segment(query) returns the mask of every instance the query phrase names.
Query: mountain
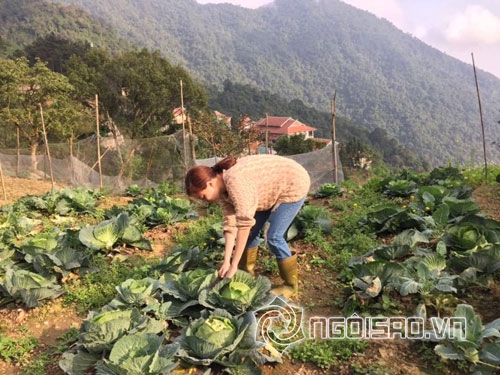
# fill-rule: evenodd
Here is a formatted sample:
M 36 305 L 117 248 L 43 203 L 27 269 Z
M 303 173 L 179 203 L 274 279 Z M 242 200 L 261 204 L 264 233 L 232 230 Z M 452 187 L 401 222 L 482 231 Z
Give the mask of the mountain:
M 76 6 L 62 6 L 39 0 L 0 0 L 0 51 L 2 51 L 2 57 L 7 57 L 18 49 L 30 44 L 38 37 L 53 34 L 65 39 L 86 42 L 92 45 L 103 46 L 111 52 L 117 52 L 128 48 L 132 48 L 132 44 L 116 35 L 109 24 L 92 16 L 81 8 Z
M 192 75 L 221 89 L 225 80 L 251 85 L 290 100 L 297 99 L 322 111 L 329 111 L 331 99 L 335 93 L 337 114 L 347 117 L 367 130 L 381 128 L 435 166 L 447 163 L 468 163 L 482 160 L 482 136 L 474 74 L 471 66 L 444 54 L 396 28 L 385 20 L 336 0 L 276 0 L 271 5 L 253 10 L 227 4 L 213 4 L 201 5 L 192 0 L 50 0 L 54 3 L 70 4 L 85 10 L 110 27 L 113 32 L 137 46 L 160 50 L 171 62 L 185 66 Z M 478 71 L 478 77 L 489 160 L 500 161 L 500 149 L 489 144 L 499 140 L 495 132 L 500 116 L 500 80 L 489 73 Z M 288 115 L 282 112 L 269 115 Z

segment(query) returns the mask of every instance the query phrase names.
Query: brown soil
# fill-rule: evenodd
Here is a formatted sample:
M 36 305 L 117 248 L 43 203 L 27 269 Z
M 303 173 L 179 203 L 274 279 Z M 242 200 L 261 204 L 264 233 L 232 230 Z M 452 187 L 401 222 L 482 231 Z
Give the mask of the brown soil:
M 12 304 L 0 309 L 0 334 L 12 337 L 35 336 L 41 343 L 33 354 L 42 353 L 52 346 L 56 345 L 59 337 L 72 327 L 79 328 L 84 317 L 77 314 L 73 309 L 65 308 L 56 300 L 31 310 Z M 300 244 L 295 247 L 299 257 L 300 271 L 300 296 L 292 302 L 303 307 L 305 316 L 342 316 L 340 308 L 336 307 L 335 300 L 340 297 L 342 292 L 335 282 L 335 275 L 311 264 L 312 256 L 321 256 L 313 245 Z M 417 352 L 416 345 L 409 340 L 381 340 L 371 343 L 365 353 L 350 359 L 361 367 L 372 368 L 375 363 L 380 368 L 380 372 L 368 372 L 374 374 L 415 374 L 450 374 L 432 368 Z M 283 364 L 262 366 L 263 375 L 289 375 L 336 374 L 345 375 L 354 373 L 349 362 L 342 362 L 341 366 L 324 371 L 309 363 L 293 362 L 286 357 Z M 46 181 L 36 181 L 13 178 L 4 178 L 7 200 L 0 200 L 0 205 L 11 202 L 22 196 L 44 194 L 52 189 L 51 183 Z M 474 198 L 485 213 L 495 220 L 500 220 L 500 186 L 476 188 Z M 161 228 L 150 230 L 145 236 L 153 243 L 153 252 L 140 255 L 161 257 L 172 248 L 172 234 L 183 227 Z M 476 297 L 478 305 L 482 307 L 481 314 L 485 322 L 498 318 L 500 289 L 494 284 L 489 291 L 479 291 Z M 20 367 L 0 361 L 0 375 L 15 375 L 22 374 Z M 127 199 L 122 197 L 105 198 L 102 206 L 123 205 L 127 203 Z M 53 362 L 46 370 L 47 375 L 63 375 L 57 364 L 59 359 L 56 355 Z M 276 275 L 257 269 L 276 281 Z M 0 199 L 4 194 L 0 192 Z
M 42 195 L 52 191 L 52 185 L 50 181 L 44 180 L 13 178 L 4 176 L 0 189 L 0 205 L 13 202 L 19 198 L 28 195 Z M 65 186 L 55 182 L 54 189 L 60 189 Z

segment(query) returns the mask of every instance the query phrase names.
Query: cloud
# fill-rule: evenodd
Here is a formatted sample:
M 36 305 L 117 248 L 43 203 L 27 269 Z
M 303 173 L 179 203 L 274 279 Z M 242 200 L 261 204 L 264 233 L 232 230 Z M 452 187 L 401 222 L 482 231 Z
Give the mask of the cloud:
M 483 7 L 478 5 L 469 5 L 462 12 L 458 12 L 451 16 L 449 23 L 444 31 L 444 35 L 447 41 L 456 44 L 482 44 L 491 45 L 500 43 L 500 17 Z
M 417 38 L 423 40 L 429 35 L 429 27 L 422 25 L 418 25 L 416 26 L 415 26 L 413 31 L 412 34 Z

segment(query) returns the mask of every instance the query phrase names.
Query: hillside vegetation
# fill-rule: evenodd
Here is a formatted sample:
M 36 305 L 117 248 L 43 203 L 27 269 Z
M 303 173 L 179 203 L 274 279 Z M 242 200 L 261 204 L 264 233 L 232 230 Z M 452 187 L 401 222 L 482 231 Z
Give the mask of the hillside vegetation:
M 227 4 L 201 5 L 192 0 L 146 0 L 139 3 L 129 0 L 118 0 L 111 3 L 103 0 L 52 0 L 53 5 L 41 0 L 22 1 L 2 0 L 0 42 L 6 51 L 25 46 L 37 37 L 53 32 L 66 37 L 85 41 L 113 51 L 125 51 L 129 44 L 159 51 L 171 62 L 185 68 L 206 87 L 222 91 L 226 80 L 279 96 L 286 103 L 297 101 L 322 113 L 328 113 L 332 97 L 336 94 L 337 115 L 351 121 L 367 132 L 382 131 L 424 160 L 422 165 L 469 164 L 482 161 L 482 140 L 479 114 L 472 67 L 444 54 L 401 31 L 388 22 L 338 1 L 277 0 L 272 5 L 253 10 Z M 499 138 L 496 133 L 500 112 L 500 79 L 479 69 L 478 73 L 489 159 L 500 161 L 500 149 L 490 145 Z M 257 118 L 266 113 L 254 103 L 246 101 L 224 108 L 236 118 L 245 113 L 254 113 Z M 319 129 L 318 136 L 327 137 L 330 130 L 321 123 L 310 123 Z M 285 108 L 270 108 L 269 115 L 290 115 Z M 208 104 L 215 110 L 221 102 L 211 100 Z M 95 16 L 96 25 L 90 23 L 90 16 L 79 8 Z M 342 137 L 339 142 L 347 144 L 350 140 Z M 128 41 L 117 40 L 117 35 Z
M 272 5 L 252 10 L 226 4 L 218 5 L 201 5 L 192 0 L 149 0 L 138 3 L 128 0 L 109 2 L 102 0 L 56 0 L 61 3 L 77 5 L 112 25 L 113 29 L 137 45 L 159 50 L 175 63 L 180 63 L 196 76 L 211 84 L 221 85 L 227 79 L 240 83 L 253 85 L 290 100 L 297 99 L 320 110 L 328 111 L 331 97 L 337 92 L 339 114 L 347 117 L 368 129 L 382 128 L 435 165 L 447 162 L 468 162 L 481 157 L 482 144 L 478 108 L 472 67 L 444 54 L 401 31 L 388 22 L 336 0 L 276 0 Z M 495 126 L 500 117 L 500 80 L 480 70 L 478 76 L 481 90 L 487 141 L 495 141 Z M 498 159 L 498 149 L 490 152 Z
M 109 24 L 100 19 L 97 19 L 79 7 L 75 6 L 60 7 L 60 5 L 38 0 L 0 0 L 0 57 L 7 57 L 19 49 L 32 43 L 36 38 L 51 34 L 55 34 L 60 38 L 89 43 L 94 46 L 101 46 L 113 51 L 118 51 L 130 47 L 129 42 L 118 37 Z

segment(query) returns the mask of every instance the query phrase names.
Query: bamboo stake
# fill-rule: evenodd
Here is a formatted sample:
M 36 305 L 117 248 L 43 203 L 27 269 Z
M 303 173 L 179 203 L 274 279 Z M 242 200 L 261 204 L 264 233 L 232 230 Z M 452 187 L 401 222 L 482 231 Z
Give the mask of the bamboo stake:
M 154 143 L 151 149 L 150 157 L 149 157 L 146 168 L 145 175 L 145 182 L 147 182 L 149 173 L 153 162 L 153 157 L 155 152 L 156 144 L 157 143 Z
M 102 159 L 110 149 L 111 148 L 106 148 L 104 152 L 101 155 L 100 160 L 102 160 Z M 98 160 L 92 165 L 91 170 L 91 171 L 99 164 L 99 160 Z
M 485 172 L 485 184 L 487 184 L 488 178 L 488 173 L 487 156 L 486 151 L 485 132 L 483 119 L 481 102 L 479 88 L 477 77 L 476 70 L 473 53 L 471 53 L 474 73 L 475 78 L 476 88 L 478 100 L 479 105 L 480 119 L 482 131 L 483 147 L 484 162 Z
M 96 117 L 96 124 L 97 144 L 97 149 L 99 177 L 99 186 L 101 190 L 103 187 L 102 171 L 101 160 L 100 139 L 99 118 L 99 116 L 98 95 L 96 93 L 95 97 Z
M 54 178 L 52 164 L 50 153 L 50 149 L 48 143 L 47 135 L 44 120 L 43 112 L 43 108 L 41 103 L 39 103 L 41 120 L 42 124 L 42 127 L 44 138 L 46 149 L 47 158 L 48 158 L 49 167 L 51 182 L 51 188 L 52 192 L 53 192 L 55 188 L 54 183 Z
M 125 162 L 122 166 L 121 170 L 119 172 L 118 177 L 121 178 L 122 178 L 123 175 L 126 168 L 130 162 L 132 158 L 135 153 L 136 149 L 134 147 L 129 154 L 128 157 Z
M 7 198 L 5 184 L 3 173 L 2 166 L 0 162 L 0 177 L 2 186 L 3 194 L 3 198 L 6 202 Z
M 187 157 L 186 138 L 185 123 L 184 112 L 183 91 L 183 84 L 181 79 L 180 82 L 180 86 L 181 106 L 181 112 L 182 128 L 183 148 L 184 168 L 186 173 L 188 168 L 187 163 Z
M 19 126 L 16 126 L 16 169 L 16 177 L 19 177 L 20 171 L 20 131 Z
M 332 147 L 333 151 L 333 169 L 334 167 L 333 176 L 333 180 L 335 184 L 338 184 L 338 168 L 337 155 L 336 134 L 335 113 L 335 109 L 336 91 L 335 91 L 333 100 L 331 102 L 332 125 L 332 141 L 333 143 Z
M 192 126 L 190 117 L 188 115 L 187 119 L 189 134 L 189 142 L 191 153 L 192 158 L 194 163 L 196 159 L 196 155 L 195 150 L 194 143 Z
M 74 142 L 73 137 L 70 137 L 69 141 L 69 145 L 70 163 L 70 171 L 71 173 L 70 182 L 73 182 L 75 178 L 74 164 L 73 157 L 73 152 Z
M 268 120 L 268 115 L 266 112 L 265 117 L 266 131 L 265 135 L 266 153 L 267 155 L 269 152 L 268 150 L 269 146 L 269 137 Z

